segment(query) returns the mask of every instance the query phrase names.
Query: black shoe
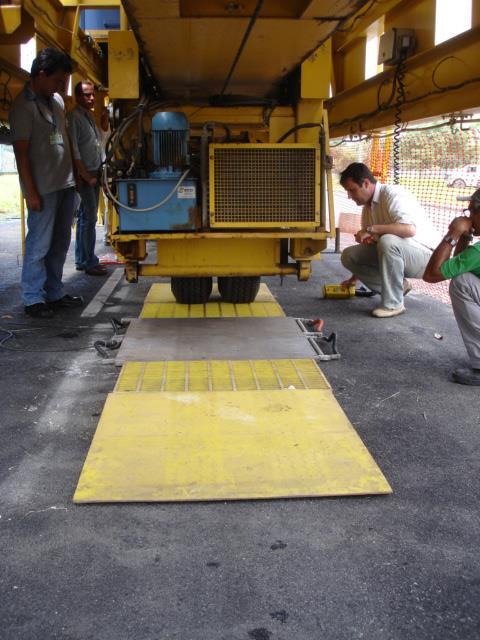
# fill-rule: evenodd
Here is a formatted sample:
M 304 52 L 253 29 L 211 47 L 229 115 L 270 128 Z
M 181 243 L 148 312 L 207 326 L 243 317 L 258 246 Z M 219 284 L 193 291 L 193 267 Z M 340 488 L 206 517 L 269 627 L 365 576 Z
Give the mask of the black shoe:
M 377 292 L 369 289 L 366 287 L 362 285 L 355 290 L 355 296 L 360 297 L 371 297 L 377 295 Z
M 83 267 L 80 265 L 76 265 L 76 267 L 75 267 L 77 271 L 83 271 L 85 270 L 84 267 Z
M 469 369 L 456 369 L 451 372 L 450 376 L 452 381 L 460 384 L 474 386 L 480 386 L 480 369 L 475 369 L 473 368 Z
M 49 308 L 46 303 L 37 303 L 25 306 L 24 310 L 27 315 L 34 318 L 51 318 L 54 314 L 53 309 Z
M 104 276 L 108 275 L 108 271 L 107 270 L 104 266 L 100 265 L 95 266 L 84 270 L 87 275 L 98 276 Z
M 61 308 L 72 308 L 79 307 L 83 306 L 84 302 L 83 297 L 79 296 L 73 296 L 69 294 L 65 294 L 63 297 L 55 301 L 50 301 L 46 304 L 52 309 Z

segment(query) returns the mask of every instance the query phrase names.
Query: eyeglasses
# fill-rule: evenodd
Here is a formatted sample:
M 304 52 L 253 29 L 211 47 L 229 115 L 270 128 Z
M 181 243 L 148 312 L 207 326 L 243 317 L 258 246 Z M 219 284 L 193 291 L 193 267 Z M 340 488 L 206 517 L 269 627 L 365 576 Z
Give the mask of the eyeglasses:
M 83 93 L 83 96 L 86 97 L 94 97 L 95 94 L 93 92 L 91 93 Z

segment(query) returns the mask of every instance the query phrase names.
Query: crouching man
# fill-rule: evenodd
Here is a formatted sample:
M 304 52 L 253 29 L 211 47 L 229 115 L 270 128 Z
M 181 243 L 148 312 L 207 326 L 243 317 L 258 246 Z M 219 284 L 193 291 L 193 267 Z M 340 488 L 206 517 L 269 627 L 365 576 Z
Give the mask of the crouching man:
M 449 226 L 448 232 L 434 251 L 426 268 L 423 279 L 433 283 L 451 279 L 449 290 L 454 314 L 468 354 L 471 367 L 456 369 L 451 372 L 451 379 L 460 384 L 480 386 L 480 241 L 470 245 L 474 235 L 480 236 L 480 188 L 471 196 L 468 209 L 469 215 L 454 218 Z M 453 258 L 449 256 L 454 248 Z
M 436 235 L 423 210 L 413 194 L 398 186 L 379 184 L 367 166 L 362 163 L 352 163 L 341 173 L 340 182 L 350 198 L 358 205 L 363 205 L 361 221 L 362 227 L 355 237 L 358 244 L 346 248 L 341 255 L 342 265 L 353 274 L 341 284 L 349 286 L 360 280 L 373 291 L 381 294 L 381 305 L 372 311 L 373 316 L 379 318 L 390 318 L 405 312 L 404 296 L 413 288 L 407 278 L 422 278 L 426 265 L 437 242 Z

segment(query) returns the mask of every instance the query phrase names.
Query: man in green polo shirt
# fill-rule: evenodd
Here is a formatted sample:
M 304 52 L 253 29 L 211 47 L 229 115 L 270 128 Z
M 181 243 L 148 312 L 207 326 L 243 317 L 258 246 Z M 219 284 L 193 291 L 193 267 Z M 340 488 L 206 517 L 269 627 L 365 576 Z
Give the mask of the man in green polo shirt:
M 438 282 L 451 279 L 449 290 L 453 309 L 472 367 L 456 369 L 451 372 L 451 379 L 455 382 L 462 384 L 480 386 L 480 241 L 470 245 L 474 235 L 480 237 L 480 188 L 470 198 L 468 210 L 470 215 L 454 218 L 450 224 L 448 232 L 433 253 L 427 266 L 423 278 L 426 282 Z M 450 257 L 453 247 L 455 253 Z

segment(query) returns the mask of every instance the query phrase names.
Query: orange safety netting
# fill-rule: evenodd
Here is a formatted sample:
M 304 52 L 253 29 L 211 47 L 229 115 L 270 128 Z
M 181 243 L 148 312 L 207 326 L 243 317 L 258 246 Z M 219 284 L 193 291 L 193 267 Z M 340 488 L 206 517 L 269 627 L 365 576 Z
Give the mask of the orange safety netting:
M 341 244 L 345 246 L 354 242 L 352 225 L 359 224 L 359 218 L 351 214 L 359 214 L 361 210 L 348 197 L 338 181 L 339 173 L 352 162 L 364 162 L 381 182 L 394 184 L 394 162 L 397 161 L 399 184 L 415 194 L 436 230 L 442 234 L 446 232 L 449 223 L 454 216 L 461 215 L 468 202 L 457 201 L 457 196 L 470 196 L 480 185 L 480 127 L 474 123 L 467 125 L 448 125 L 404 130 L 399 134 L 397 144 L 393 135 L 387 133 L 375 135 L 362 140 L 332 141 L 331 151 L 334 161 L 334 192 L 336 225 L 343 231 Z M 418 281 L 415 288 L 448 302 L 447 282 L 431 285 Z M 342 229 L 342 219 L 347 221 L 347 229 Z

